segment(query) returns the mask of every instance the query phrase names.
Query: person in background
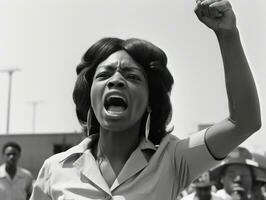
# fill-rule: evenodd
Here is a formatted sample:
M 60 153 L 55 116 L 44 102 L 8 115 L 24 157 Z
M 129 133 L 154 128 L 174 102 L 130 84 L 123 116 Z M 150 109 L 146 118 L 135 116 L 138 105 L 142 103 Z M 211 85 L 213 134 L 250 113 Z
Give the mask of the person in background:
M 170 95 L 173 83 L 173 78 L 167 66 L 167 57 L 164 51 L 150 42 L 140 39 L 133 38 L 124 40 L 119 38 L 103 38 L 91 46 L 84 55 L 76 70 L 78 75 L 73 94 L 77 116 L 80 122 L 87 130 L 87 137 L 78 145 L 64 152 L 48 158 L 44 163 L 35 182 L 31 200 L 85 199 L 90 200 L 108 199 L 119 200 L 175 200 L 180 192 L 190 184 L 195 178 L 215 165 L 237 146 L 261 127 L 260 109 L 256 86 L 242 47 L 234 13 L 230 3 L 226 0 L 198 0 L 196 4 L 195 12 L 200 21 L 213 31 L 217 37 L 223 57 L 228 96 L 230 116 L 208 128 L 183 139 L 179 139 L 167 127 L 171 117 L 172 109 L 170 99 Z M 215 95 L 213 90 L 209 95 Z M 198 52 L 205 54 L 209 52 Z M 155 14 L 150 10 L 151 14 Z
M 257 167 L 255 172 L 256 180 L 255 184 L 253 188 L 255 197 L 257 198 L 254 198 L 259 200 L 261 199 L 266 200 L 266 194 L 265 190 L 266 182 L 266 153 L 264 152 L 251 152 L 253 160 L 255 160 L 259 165 L 259 167 Z
M 259 192 L 257 188 L 261 181 L 262 173 L 266 173 L 265 169 L 262 168 L 258 162 L 254 159 L 252 155 L 247 149 L 242 147 L 238 147 L 228 155 L 224 161 L 220 165 L 215 168 L 211 170 L 211 174 L 212 178 L 221 184 L 222 188 L 218 190 L 216 194 L 221 197 L 225 200 L 232 200 L 236 199 L 247 200 L 264 200 L 263 194 Z
M 4 145 L 2 149 L 2 154 L 4 162 L 0 167 L 0 199 L 3 200 L 28 200 L 30 197 L 32 190 L 33 177 L 31 173 L 27 170 L 18 166 L 18 160 L 20 159 L 21 155 L 21 149 L 20 145 L 14 142 L 9 142 L 5 144 Z
M 195 192 L 183 197 L 181 200 L 224 200 L 221 198 L 213 192 L 212 193 L 212 188 L 214 184 L 215 183 L 210 180 L 209 172 L 204 172 L 201 176 L 194 181 L 193 180 L 192 187 L 194 188 Z

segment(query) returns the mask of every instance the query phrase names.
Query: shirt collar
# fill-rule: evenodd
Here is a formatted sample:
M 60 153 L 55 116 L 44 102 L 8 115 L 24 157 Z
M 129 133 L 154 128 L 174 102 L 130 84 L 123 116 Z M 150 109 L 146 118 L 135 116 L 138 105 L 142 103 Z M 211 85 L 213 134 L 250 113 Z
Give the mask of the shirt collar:
M 4 165 L 3 163 L 0 167 L 0 178 L 2 178 L 6 177 L 5 163 Z
M 143 137 L 142 136 L 139 146 L 139 148 L 142 150 L 150 149 L 156 151 L 157 148 L 156 147 L 150 140 L 147 140 Z
M 73 156 L 75 156 L 79 154 L 83 154 L 87 149 L 91 149 L 92 144 L 97 140 L 98 140 L 99 135 L 97 134 L 93 134 L 84 139 L 81 143 L 69 149 L 63 153 L 62 158 L 58 161 L 61 162 L 62 162 L 68 159 Z M 143 137 L 141 137 L 141 141 L 140 142 L 139 147 L 141 150 L 145 150 L 149 149 L 155 151 L 156 151 L 157 148 L 156 147 L 150 140 L 145 140 L 145 138 Z
M 9 176 L 6 171 L 6 164 L 5 163 L 1 165 L 0 168 L 0 178 L 9 177 Z M 23 177 L 23 173 L 21 168 L 18 166 L 17 165 L 17 170 L 14 178 L 17 177 Z
M 15 176 L 19 177 L 23 177 L 24 175 L 24 174 L 21 167 L 18 166 L 17 169 L 17 171 Z
M 98 134 L 94 134 L 87 137 L 83 140 L 82 141 L 82 142 L 75 146 L 71 148 L 64 152 L 63 153 L 61 159 L 60 158 L 59 162 L 62 162 L 68 159 L 73 156 L 75 156 L 79 154 L 83 154 L 86 150 L 91 148 L 92 143 L 97 139 L 98 139 Z

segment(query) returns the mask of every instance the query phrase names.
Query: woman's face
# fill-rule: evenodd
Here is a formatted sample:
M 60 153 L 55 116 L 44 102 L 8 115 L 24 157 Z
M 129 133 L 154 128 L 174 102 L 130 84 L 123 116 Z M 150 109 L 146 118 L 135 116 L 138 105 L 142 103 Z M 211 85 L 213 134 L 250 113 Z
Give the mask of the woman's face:
M 93 80 L 91 91 L 91 105 L 98 121 L 101 127 L 110 131 L 123 131 L 133 127 L 137 128 L 148 105 L 148 85 L 146 75 L 142 67 L 132 59 L 132 57 L 125 51 L 121 50 L 112 54 L 105 60 L 98 65 Z

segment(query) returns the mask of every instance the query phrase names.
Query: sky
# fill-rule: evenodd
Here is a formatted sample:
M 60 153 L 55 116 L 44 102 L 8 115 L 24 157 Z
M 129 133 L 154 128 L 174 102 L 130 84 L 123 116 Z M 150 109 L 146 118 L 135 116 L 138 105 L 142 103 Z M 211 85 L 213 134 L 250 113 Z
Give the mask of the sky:
M 118 0 L 14 0 L 0 0 L 0 69 L 14 67 L 21 69 L 12 75 L 12 90 L 10 120 L 10 134 L 31 133 L 33 129 L 33 105 L 29 102 L 36 101 L 41 102 L 36 106 L 35 133 L 42 133 L 79 132 L 80 127 L 75 114 L 75 108 L 72 98 L 72 94 L 76 78 L 75 69 L 85 51 L 95 42 L 103 37 L 118 37 L 125 39 L 132 37 L 146 39 L 163 49 L 168 57 L 168 66 L 174 77 L 175 83 L 171 96 L 173 107 L 173 118 L 171 123 L 174 127 L 174 134 L 182 138 L 197 130 L 199 124 L 210 124 L 221 121 L 228 116 L 228 109 L 221 56 L 216 38 L 213 32 L 200 23 L 193 11 L 195 6 L 195 0 L 136 0 L 132 1 Z M 237 24 L 240 31 L 242 42 L 258 87 L 262 112 L 262 121 L 265 122 L 266 96 L 266 81 L 264 77 L 266 73 L 266 63 L 265 59 L 266 45 L 266 26 L 264 14 L 266 10 L 266 0 L 247 1 L 231 0 L 232 5 L 237 17 Z M 0 133 L 5 134 L 6 126 L 8 83 L 8 75 L 0 72 Z M 266 132 L 263 126 L 259 131 L 248 139 L 243 145 L 252 148 L 265 149 Z

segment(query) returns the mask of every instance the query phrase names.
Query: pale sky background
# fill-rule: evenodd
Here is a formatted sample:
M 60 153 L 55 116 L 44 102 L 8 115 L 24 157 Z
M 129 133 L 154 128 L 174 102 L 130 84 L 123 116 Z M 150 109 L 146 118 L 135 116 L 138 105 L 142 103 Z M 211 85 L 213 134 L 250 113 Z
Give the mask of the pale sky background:
M 9 66 L 17 66 L 22 70 L 13 75 L 12 97 L 10 129 L 11 134 L 18 133 L 30 133 L 32 129 L 32 106 L 27 102 L 38 100 L 43 102 L 37 106 L 36 125 L 36 133 L 51 133 L 79 131 L 80 127 L 76 118 L 74 104 L 72 100 L 72 93 L 76 77 L 75 69 L 81 57 L 88 47 L 101 38 L 107 36 L 126 38 L 136 37 L 148 40 L 162 48 L 168 56 L 168 66 L 175 79 L 175 83 L 172 94 L 172 101 L 174 112 L 172 123 L 175 128 L 174 134 L 182 138 L 188 134 L 197 130 L 197 125 L 201 123 L 215 123 L 227 117 L 228 112 L 221 56 L 215 36 L 211 31 L 199 22 L 193 11 L 195 4 L 194 0 L 137 0 L 131 1 L 117 0 L 0 0 L 0 69 Z M 238 26 L 240 30 L 242 42 L 257 83 L 261 103 L 263 122 L 265 124 L 266 94 L 266 56 L 266 23 L 265 19 L 266 7 L 266 0 L 231 0 L 232 4 L 237 16 Z M 0 133 L 5 134 L 6 123 L 8 75 L 0 73 Z M 252 148 L 266 149 L 266 130 L 263 128 L 242 145 Z

